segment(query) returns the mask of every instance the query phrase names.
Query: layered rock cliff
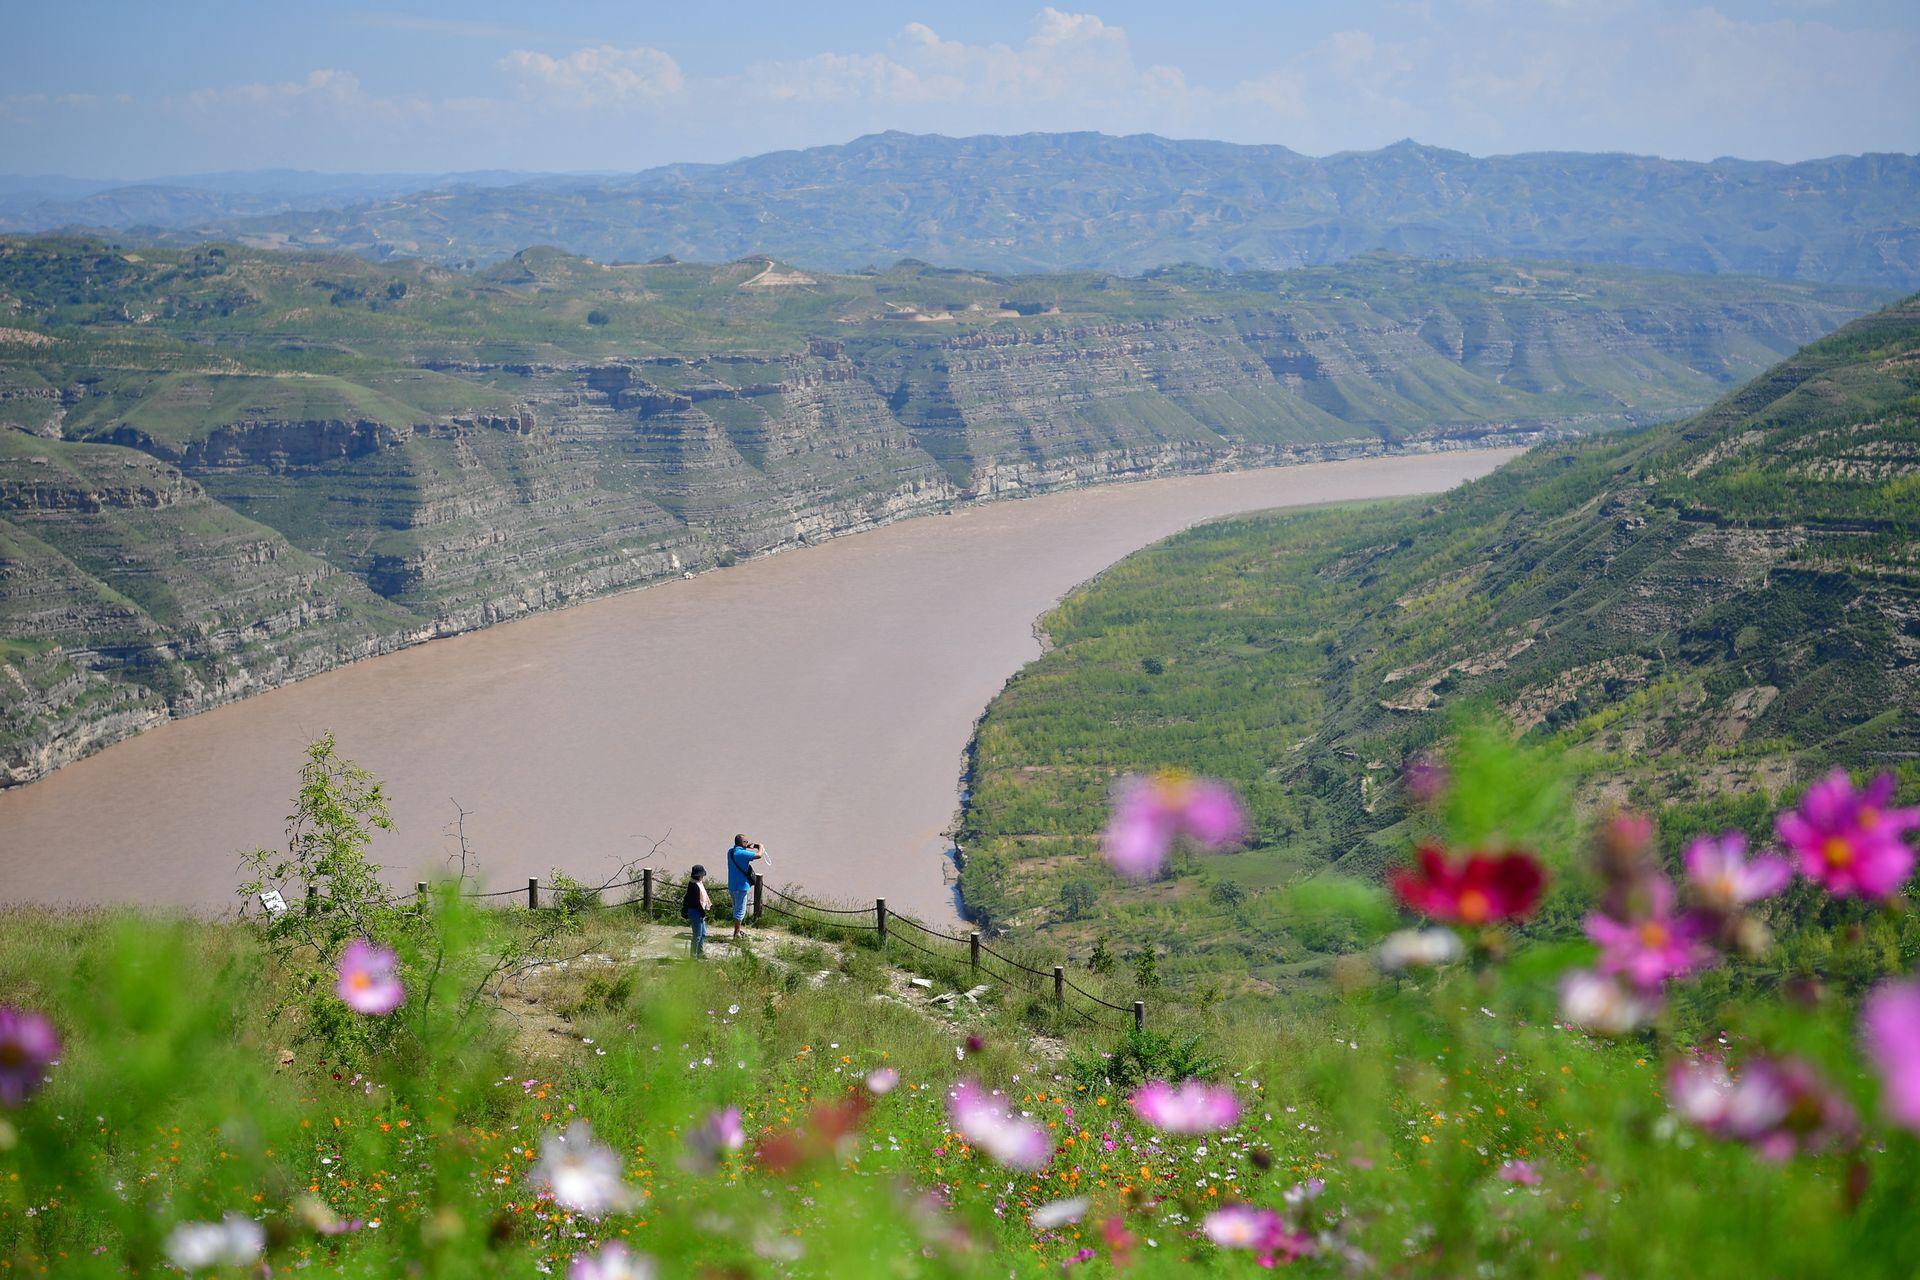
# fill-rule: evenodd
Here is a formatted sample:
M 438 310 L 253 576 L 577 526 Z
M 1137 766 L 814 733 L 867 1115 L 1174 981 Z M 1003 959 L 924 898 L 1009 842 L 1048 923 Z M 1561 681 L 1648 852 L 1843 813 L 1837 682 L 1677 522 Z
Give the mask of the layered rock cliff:
M 0 345 L 0 675 L 0 781 L 23 782 L 140 728 L 372 653 L 961 502 L 1117 479 L 1403 450 L 1530 442 L 1676 412 L 1869 305 L 1860 293 L 1763 282 L 1711 282 L 1511 264 L 1417 264 L 1389 258 L 1338 272 L 1233 276 L 1188 269 L 1132 281 L 1103 277 L 1002 278 L 906 266 L 884 274 L 821 278 L 759 262 L 610 268 L 542 250 L 481 276 L 237 251 L 125 256 L 92 242 L 0 241 L 0 304 L 33 340 Z

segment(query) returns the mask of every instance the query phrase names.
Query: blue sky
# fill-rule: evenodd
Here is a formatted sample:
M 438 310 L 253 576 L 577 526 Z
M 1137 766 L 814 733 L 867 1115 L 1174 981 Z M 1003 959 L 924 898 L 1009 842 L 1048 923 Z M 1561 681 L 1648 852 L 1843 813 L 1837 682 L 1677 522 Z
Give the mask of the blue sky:
M 375 171 L 619 170 L 834 142 L 885 128 L 955 134 L 1080 128 L 1278 143 L 1314 154 L 1377 147 L 1404 137 L 1481 154 L 1544 149 L 1629 151 L 1701 159 L 1724 155 L 1789 160 L 1846 152 L 1920 150 L 1920 5 L 1908 0 L 1470 0 L 1224 0 L 929 4 L 868 0 L 855 3 L 414 3 L 402 5 L 5 0 L 7 40 L 0 48 L 0 171 L 124 177 L 266 167 Z

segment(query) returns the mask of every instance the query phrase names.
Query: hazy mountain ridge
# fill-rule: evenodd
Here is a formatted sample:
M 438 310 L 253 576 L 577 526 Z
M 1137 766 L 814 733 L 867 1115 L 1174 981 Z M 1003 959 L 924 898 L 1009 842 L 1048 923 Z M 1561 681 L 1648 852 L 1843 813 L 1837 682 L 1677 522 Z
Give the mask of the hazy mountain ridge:
M 664 254 L 707 261 L 763 253 L 827 269 L 854 269 L 907 256 L 970 269 L 1142 271 L 1184 260 L 1229 268 L 1285 268 L 1334 262 L 1376 250 L 1445 257 L 1550 257 L 1683 271 L 1741 273 L 1911 289 L 1920 282 L 1920 157 L 1876 153 L 1787 164 L 1731 160 L 1700 163 L 1618 154 L 1536 153 L 1480 158 L 1405 141 L 1377 151 L 1311 157 L 1280 147 L 1085 133 L 956 138 L 880 133 L 841 145 L 759 155 L 725 164 L 666 166 L 625 177 L 547 178 L 515 185 L 431 191 L 295 212 L 213 211 L 196 221 L 182 207 L 160 224 L 132 193 L 109 215 L 110 195 L 74 205 L 66 222 L 111 215 L 122 228 L 146 221 L 173 238 L 235 238 L 257 246 L 347 250 L 367 255 L 493 261 L 538 242 L 607 260 L 646 260 Z
M 1095 274 L 1003 277 L 908 266 L 872 276 L 815 276 L 767 260 L 610 268 L 551 250 L 531 250 L 483 273 L 222 248 L 128 253 L 86 240 L 0 241 L 0 524 L 8 541 L 0 613 L 9 695 L 0 728 L 0 775 L 20 782 L 139 727 L 374 652 L 962 501 L 1129 477 L 1492 441 L 1520 443 L 1682 411 L 1872 303 L 1865 290 L 1727 278 L 1652 276 L 1623 269 L 1374 258 L 1296 273 L 1228 275 L 1189 267 L 1137 281 Z

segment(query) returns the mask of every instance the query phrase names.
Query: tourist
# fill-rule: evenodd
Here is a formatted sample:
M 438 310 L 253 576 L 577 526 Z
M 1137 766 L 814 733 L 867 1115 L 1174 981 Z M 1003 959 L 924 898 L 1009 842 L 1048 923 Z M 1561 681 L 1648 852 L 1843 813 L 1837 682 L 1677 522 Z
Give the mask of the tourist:
M 753 879 L 750 863 L 763 857 L 761 844 L 749 842 L 745 834 L 737 834 L 728 854 L 728 885 L 734 923 L 733 939 L 738 940 L 742 935 L 743 924 L 749 905 L 749 894 Z
M 707 874 L 705 867 L 697 864 L 692 868 L 682 906 L 682 914 L 689 922 L 691 929 L 691 955 L 695 958 L 703 958 L 707 929 L 707 913 L 711 908 L 711 900 L 704 882 Z

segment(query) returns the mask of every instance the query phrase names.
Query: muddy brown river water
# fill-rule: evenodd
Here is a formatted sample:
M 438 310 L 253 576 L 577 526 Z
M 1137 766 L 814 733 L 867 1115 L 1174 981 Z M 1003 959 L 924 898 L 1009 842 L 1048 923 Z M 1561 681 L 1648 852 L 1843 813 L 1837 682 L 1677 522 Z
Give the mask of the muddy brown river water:
M 839 900 L 885 898 L 935 921 L 955 918 L 945 832 L 954 820 L 963 754 L 974 721 L 1006 679 L 1040 652 L 1033 624 L 1063 594 L 1130 552 L 1201 520 L 1260 509 L 1439 491 L 1492 470 L 1514 453 L 1494 450 L 1365 460 L 1147 481 L 983 505 L 948 516 L 930 516 L 379 657 L 159 728 L 0 796 L 0 901 L 18 903 L 128 902 L 202 908 L 231 906 L 240 850 L 280 843 L 303 745 L 324 730 L 389 785 L 395 823 L 373 851 L 401 887 L 445 865 L 457 800 L 487 888 L 510 887 L 555 868 L 599 880 L 662 837 L 670 841 L 653 863 L 677 878 L 696 860 L 719 872 L 728 838 L 738 829 L 765 843 L 771 879 Z

